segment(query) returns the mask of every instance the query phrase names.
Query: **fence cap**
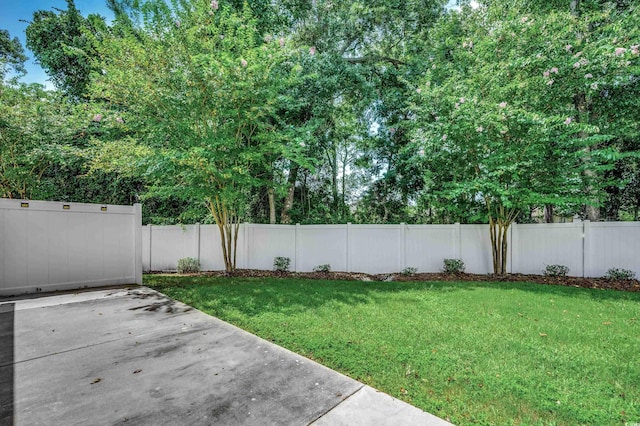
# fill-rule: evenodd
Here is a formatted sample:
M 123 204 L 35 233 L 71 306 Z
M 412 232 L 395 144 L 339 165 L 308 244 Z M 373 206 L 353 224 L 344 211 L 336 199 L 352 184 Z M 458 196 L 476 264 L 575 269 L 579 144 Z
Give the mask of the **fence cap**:
M 79 203 L 64 201 L 48 201 L 21 199 L 12 199 L 0 198 L 0 209 L 11 210 L 46 211 L 57 211 L 70 213 L 79 212 L 87 213 L 116 214 L 134 214 L 136 209 L 141 204 L 135 204 L 131 206 L 126 206 L 107 204 Z

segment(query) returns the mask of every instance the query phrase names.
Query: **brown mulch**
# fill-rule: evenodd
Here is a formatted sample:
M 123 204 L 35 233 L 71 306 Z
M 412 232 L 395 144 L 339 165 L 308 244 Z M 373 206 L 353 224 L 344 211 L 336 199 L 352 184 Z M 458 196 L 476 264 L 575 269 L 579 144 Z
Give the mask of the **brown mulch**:
M 461 273 L 457 274 L 443 273 L 417 273 L 412 275 L 392 274 L 374 274 L 338 272 L 286 272 L 244 269 L 239 269 L 229 275 L 225 271 L 204 272 L 199 275 L 206 276 L 260 277 L 315 279 L 324 280 L 371 281 L 461 281 L 484 282 L 530 282 L 548 285 L 566 286 L 597 289 L 609 289 L 621 291 L 636 292 L 640 291 L 640 280 L 614 280 L 602 278 L 564 277 L 555 277 L 539 275 L 517 274 L 496 275 L 492 274 L 475 274 Z

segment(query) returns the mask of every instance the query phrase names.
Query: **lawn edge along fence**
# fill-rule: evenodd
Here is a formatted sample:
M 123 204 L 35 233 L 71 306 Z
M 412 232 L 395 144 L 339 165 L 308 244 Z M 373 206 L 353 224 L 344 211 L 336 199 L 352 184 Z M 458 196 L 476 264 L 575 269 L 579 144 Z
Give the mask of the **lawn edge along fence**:
M 130 206 L 6 199 L 0 199 L 0 296 L 122 284 L 142 284 L 141 204 Z

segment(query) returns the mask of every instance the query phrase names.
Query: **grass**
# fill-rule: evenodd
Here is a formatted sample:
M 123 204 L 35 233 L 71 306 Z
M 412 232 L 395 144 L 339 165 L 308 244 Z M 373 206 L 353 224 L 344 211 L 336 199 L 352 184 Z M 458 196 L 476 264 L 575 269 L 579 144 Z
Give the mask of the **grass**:
M 145 276 L 145 283 L 168 295 L 354 378 L 456 424 L 533 425 L 619 424 L 640 422 L 640 294 L 523 283 L 415 282 L 355 282 L 276 279 Z

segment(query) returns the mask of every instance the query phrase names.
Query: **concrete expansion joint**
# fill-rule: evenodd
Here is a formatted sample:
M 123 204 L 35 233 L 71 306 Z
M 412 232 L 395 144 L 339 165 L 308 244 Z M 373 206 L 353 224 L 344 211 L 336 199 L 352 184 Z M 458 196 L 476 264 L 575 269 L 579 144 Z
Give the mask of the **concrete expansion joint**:
M 359 392 L 363 390 L 366 386 L 367 385 L 361 384 L 361 386 L 359 387 L 353 392 L 345 397 L 342 398 L 341 401 L 323 413 L 314 420 L 309 423 L 308 426 L 310 426 L 316 423 L 325 416 L 343 404 L 350 398 Z
M 0 368 L 10 365 L 14 365 L 21 364 L 40 359 L 42 359 L 63 354 L 77 351 L 110 343 L 127 339 L 133 336 L 127 336 L 125 337 L 117 338 L 83 346 L 61 351 L 22 360 L 16 361 L 10 363 L 0 364 Z
M 147 338 L 158 334 L 162 335 L 166 333 L 166 330 L 162 330 L 164 331 L 128 335 L 121 337 L 102 341 L 95 343 L 77 347 L 70 349 L 56 352 L 9 363 L 0 364 L 0 368 L 12 364 L 14 365 L 58 355 L 77 351 L 85 349 L 99 346 L 119 341 L 130 339 L 140 339 Z M 178 333 L 181 334 L 187 334 L 198 333 L 204 331 L 205 335 L 209 328 L 204 329 L 191 330 L 188 332 Z

